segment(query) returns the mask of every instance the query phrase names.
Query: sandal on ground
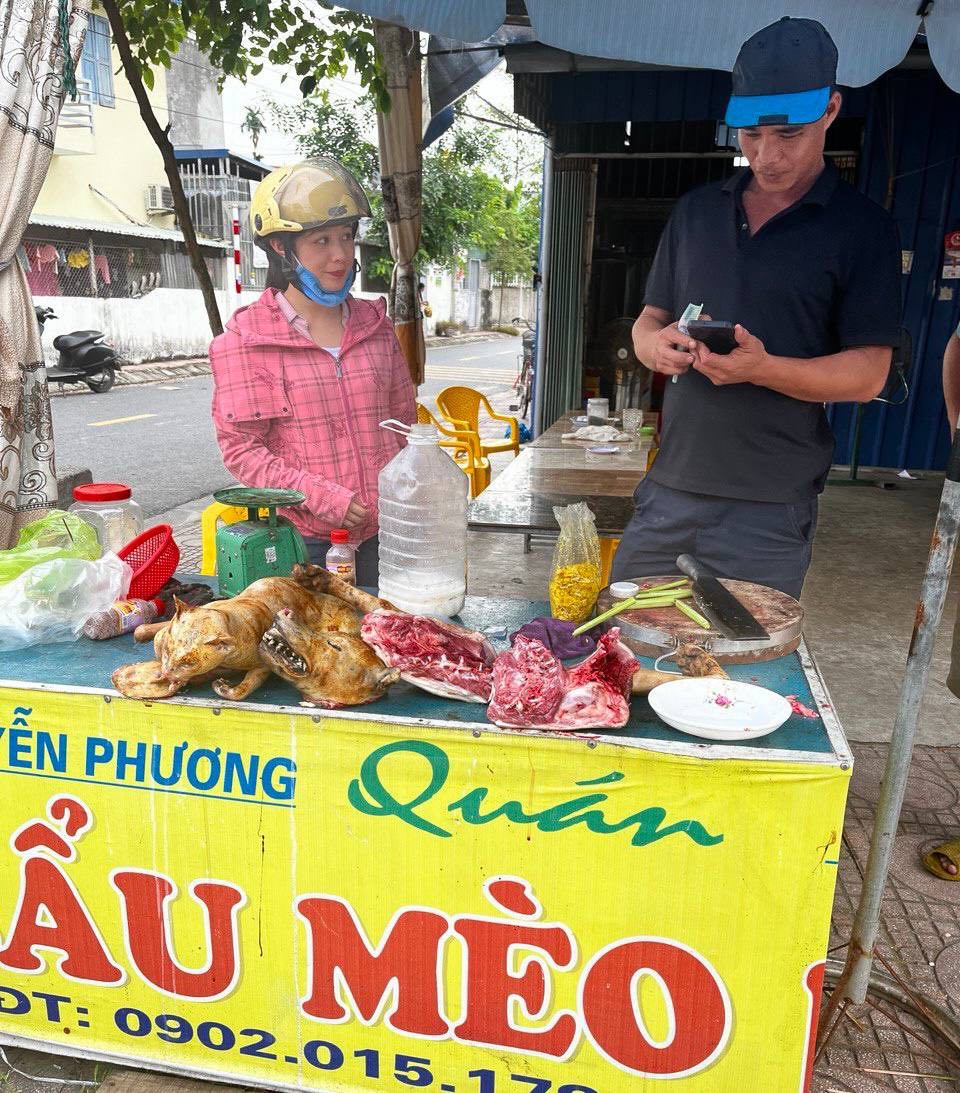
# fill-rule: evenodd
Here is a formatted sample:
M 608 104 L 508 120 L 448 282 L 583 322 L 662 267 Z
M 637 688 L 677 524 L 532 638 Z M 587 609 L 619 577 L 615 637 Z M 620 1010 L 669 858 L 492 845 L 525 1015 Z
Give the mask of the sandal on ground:
M 945 842 L 934 847 L 922 855 L 922 862 L 927 871 L 942 880 L 951 881 L 960 881 L 960 837 Z M 951 861 L 958 870 L 957 874 L 951 874 L 946 871 L 938 859 L 938 855 L 945 857 Z

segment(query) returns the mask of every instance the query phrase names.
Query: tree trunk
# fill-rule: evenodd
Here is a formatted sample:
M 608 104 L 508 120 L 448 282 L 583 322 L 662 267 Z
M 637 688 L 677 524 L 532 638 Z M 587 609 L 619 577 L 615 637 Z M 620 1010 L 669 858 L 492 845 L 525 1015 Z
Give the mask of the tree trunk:
M 142 120 L 161 154 L 165 172 L 172 192 L 174 208 L 193 270 L 202 293 L 210 327 L 214 337 L 224 332 L 213 283 L 198 244 L 187 199 L 183 188 L 173 147 L 168 135 L 168 129 L 162 128 L 155 114 L 143 82 L 139 65 L 133 55 L 118 5 L 117 0 L 102 0 L 102 6 L 106 12 L 127 81 L 134 93 Z

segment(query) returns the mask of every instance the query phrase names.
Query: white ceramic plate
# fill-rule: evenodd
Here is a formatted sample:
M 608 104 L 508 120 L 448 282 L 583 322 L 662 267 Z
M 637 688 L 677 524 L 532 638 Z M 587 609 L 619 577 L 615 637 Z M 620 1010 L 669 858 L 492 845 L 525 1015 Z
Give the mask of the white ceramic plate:
M 675 729 L 702 738 L 730 743 L 762 737 L 775 731 L 789 719 L 793 710 L 787 699 L 773 691 L 752 684 L 715 678 L 688 678 L 662 684 L 651 691 L 648 697 L 649 704 L 662 720 Z

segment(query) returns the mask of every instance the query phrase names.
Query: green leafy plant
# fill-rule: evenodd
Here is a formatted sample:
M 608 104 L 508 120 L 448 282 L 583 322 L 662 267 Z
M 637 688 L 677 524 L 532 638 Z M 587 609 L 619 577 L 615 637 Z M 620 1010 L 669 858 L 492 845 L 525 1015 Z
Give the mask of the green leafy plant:
M 241 125 L 241 131 L 249 133 L 255 159 L 260 160 L 261 158 L 258 153 L 259 140 L 266 130 L 266 124 L 260 111 L 252 107 L 248 107 L 244 119 Z

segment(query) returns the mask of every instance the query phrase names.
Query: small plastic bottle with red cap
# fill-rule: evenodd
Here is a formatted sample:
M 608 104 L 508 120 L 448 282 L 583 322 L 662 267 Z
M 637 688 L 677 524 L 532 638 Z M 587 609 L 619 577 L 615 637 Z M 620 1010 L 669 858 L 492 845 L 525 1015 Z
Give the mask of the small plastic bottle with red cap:
M 69 510 L 91 525 L 97 533 L 102 550 L 116 552 L 143 531 L 143 516 L 141 508 L 132 498 L 131 487 L 120 483 L 92 483 L 75 487 L 73 491 L 74 501 Z
M 351 585 L 356 585 L 356 570 L 355 549 L 349 542 L 349 532 L 345 529 L 334 529 L 330 535 L 331 546 L 326 554 L 325 569 Z

